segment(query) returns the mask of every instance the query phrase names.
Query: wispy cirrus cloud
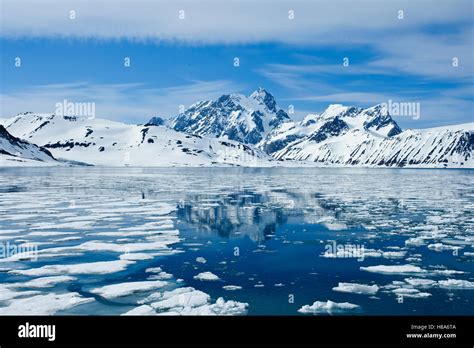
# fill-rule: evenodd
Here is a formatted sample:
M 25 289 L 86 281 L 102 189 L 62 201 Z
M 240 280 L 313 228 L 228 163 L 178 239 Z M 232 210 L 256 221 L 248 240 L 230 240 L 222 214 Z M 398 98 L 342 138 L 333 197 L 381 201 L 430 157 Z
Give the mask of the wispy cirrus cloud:
M 474 71 L 474 53 L 472 48 L 474 35 L 474 27 L 463 27 L 452 33 L 440 35 L 432 35 L 417 33 L 406 34 L 393 38 L 386 35 L 383 40 L 373 41 L 372 48 L 374 57 L 363 60 L 354 60 L 349 53 L 340 57 L 337 62 L 318 61 L 311 64 L 306 63 L 290 64 L 269 64 L 258 70 L 262 74 L 270 78 L 274 78 L 276 82 L 287 84 L 296 88 L 303 87 L 291 82 L 296 79 L 310 75 L 319 76 L 342 75 L 346 76 L 367 75 L 385 75 L 389 76 L 404 74 L 426 79 L 472 83 Z M 342 65 L 343 61 L 346 56 L 349 62 L 347 66 Z

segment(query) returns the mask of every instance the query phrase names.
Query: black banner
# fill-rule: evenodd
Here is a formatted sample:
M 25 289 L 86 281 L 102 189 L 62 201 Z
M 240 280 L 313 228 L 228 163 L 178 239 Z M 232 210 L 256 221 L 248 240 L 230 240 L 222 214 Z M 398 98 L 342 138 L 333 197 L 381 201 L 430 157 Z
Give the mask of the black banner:
M 72 345 L 91 345 L 124 344 L 132 346 L 141 346 L 150 344 L 167 346 L 182 345 L 192 346 L 199 345 L 249 345 L 283 344 L 288 346 L 321 344 L 328 345 L 428 345 L 471 346 L 474 341 L 472 317 L 378 317 L 374 316 L 358 317 L 349 316 L 327 317 L 114 317 L 91 316 L 87 317 L 57 316 L 52 317 L 22 316 L 0 317 L 0 347 L 7 347 L 31 345 L 37 346 Z

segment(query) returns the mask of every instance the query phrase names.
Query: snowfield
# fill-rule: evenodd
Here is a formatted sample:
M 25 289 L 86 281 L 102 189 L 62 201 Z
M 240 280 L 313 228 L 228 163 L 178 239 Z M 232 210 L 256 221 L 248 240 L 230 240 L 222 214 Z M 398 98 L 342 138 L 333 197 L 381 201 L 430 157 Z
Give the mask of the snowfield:
M 92 165 L 107 166 L 198 166 L 225 165 L 264 166 L 270 166 L 274 160 L 262 151 L 244 144 L 229 140 L 206 138 L 196 135 L 191 135 L 176 131 L 164 126 L 145 126 L 133 125 L 100 119 L 93 119 L 69 117 L 63 117 L 52 114 L 39 114 L 25 113 L 6 121 L 6 127 L 9 132 L 36 144 L 40 144 L 44 148 L 49 150 L 55 158 Z

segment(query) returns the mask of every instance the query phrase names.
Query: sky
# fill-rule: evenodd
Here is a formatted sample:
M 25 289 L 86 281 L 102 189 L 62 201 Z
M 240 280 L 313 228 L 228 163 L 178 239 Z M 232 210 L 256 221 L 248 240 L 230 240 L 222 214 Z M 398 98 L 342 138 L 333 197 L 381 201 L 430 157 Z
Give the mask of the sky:
M 474 4 L 472 0 L 431 1 L 425 0 L 392 1 L 368 0 L 355 1 L 341 0 L 219 1 L 215 0 L 191 1 L 114 1 L 104 0 L 94 1 L 48 0 L 42 1 L 0 0 L 0 117 L 6 118 L 25 111 L 53 113 L 57 102 L 95 102 L 97 117 L 132 123 L 144 123 L 154 115 L 166 118 L 176 115 L 181 105 L 187 107 L 196 101 L 214 99 L 223 94 L 240 93 L 248 95 L 261 86 L 274 95 L 279 106 L 286 110 L 292 105 L 295 112 L 292 116 L 297 121 L 310 113 L 321 113 L 330 103 L 367 107 L 387 102 L 420 103 L 420 117 L 393 116 L 402 128 L 423 128 L 474 121 Z M 131 66 L 125 66 L 124 61 L 128 56 Z M 17 58 L 21 58 L 21 67 L 16 66 Z M 234 66 L 237 57 L 240 66 Z

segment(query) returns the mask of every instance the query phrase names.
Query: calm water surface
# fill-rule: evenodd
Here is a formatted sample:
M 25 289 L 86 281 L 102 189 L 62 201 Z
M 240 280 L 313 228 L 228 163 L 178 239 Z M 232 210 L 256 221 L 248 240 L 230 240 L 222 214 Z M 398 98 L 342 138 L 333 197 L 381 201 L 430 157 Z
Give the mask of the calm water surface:
M 124 253 L 149 257 L 135 260 L 121 270 L 106 273 L 90 272 L 68 273 L 75 278 L 46 287 L 22 287 L 21 291 L 34 291 L 41 294 L 76 292 L 82 296 L 95 298 L 92 302 L 56 311 L 57 314 L 121 314 L 135 307 L 152 291 L 111 299 L 98 295 L 90 290 L 104 285 L 148 280 L 150 275 L 146 270 L 151 267 L 159 267 L 168 274 L 174 287 L 189 286 L 206 293 L 214 300 L 220 298 L 248 303 L 248 315 L 300 315 L 297 310 L 316 301 L 348 302 L 359 305 L 360 309 L 346 313 L 403 315 L 418 314 L 474 314 L 473 246 L 474 242 L 474 172 L 469 170 L 431 170 L 295 168 L 254 169 L 242 168 L 87 168 L 0 168 L 0 243 L 37 247 L 38 259 L 0 259 L 0 284 L 10 289 L 42 275 L 20 271 L 51 265 L 71 265 L 92 262 L 118 260 Z M 378 292 L 371 294 L 334 291 L 339 283 L 354 283 L 378 286 Z M 378 265 L 410 265 L 418 267 L 418 272 L 394 271 L 390 273 L 367 271 Z M 13 315 L 16 298 L 0 297 L 0 308 Z M 193 278 L 201 272 L 211 272 L 221 279 L 216 281 L 204 281 Z M 144 243 L 168 242 L 167 248 L 149 249 Z M 405 279 L 431 279 L 430 285 L 421 286 Z M 347 253 L 331 254 L 334 245 Z M 447 280 L 465 280 L 448 286 Z M 363 253 L 351 254 L 351 246 Z

